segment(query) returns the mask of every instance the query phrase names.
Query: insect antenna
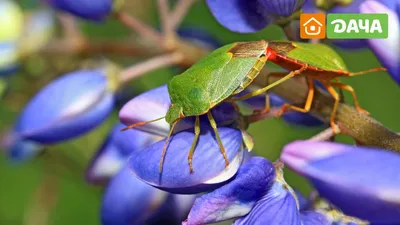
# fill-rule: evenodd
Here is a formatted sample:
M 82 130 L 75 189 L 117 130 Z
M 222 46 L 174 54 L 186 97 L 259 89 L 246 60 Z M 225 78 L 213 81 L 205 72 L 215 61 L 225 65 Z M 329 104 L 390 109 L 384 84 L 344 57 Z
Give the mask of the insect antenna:
M 122 129 L 121 130 L 121 131 L 125 131 L 133 128 L 141 126 L 154 122 L 158 121 L 165 118 L 166 117 L 163 117 L 155 119 L 149 121 L 143 122 L 139 122 L 128 126 Z
M 169 142 L 171 136 L 175 127 L 175 126 L 179 120 L 176 120 L 171 126 L 170 130 L 165 142 L 163 149 L 162 155 L 160 160 L 159 171 L 161 173 L 162 173 L 164 160 L 167 149 Z
M 375 68 L 361 71 L 357 72 L 350 73 L 349 76 L 355 76 L 364 74 L 374 72 L 383 71 L 387 71 L 387 69 L 382 67 L 378 68 Z

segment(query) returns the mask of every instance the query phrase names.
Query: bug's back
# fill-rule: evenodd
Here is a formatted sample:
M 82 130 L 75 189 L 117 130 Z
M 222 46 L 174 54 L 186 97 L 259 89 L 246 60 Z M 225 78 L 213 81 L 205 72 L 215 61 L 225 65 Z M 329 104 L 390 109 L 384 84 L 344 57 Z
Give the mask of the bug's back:
M 266 46 L 266 41 L 251 42 L 228 44 L 216 50 L 206 57 L 201 60 L 183 73 L 171 79 L 168 85 L 169 92 L 172 104 L 180 104 L 183 109 L 183 114 L 187 116 L 204 114 L 211 108 L 230 96 L 241 84 L 254 66 L 258 61 L 260 56 L 265 54 Z
M 293 42 L 278 41 L 274 41 L 269 43 L 268 48 L 280 55 L 299 62 L 300 63 L 307 64 L 318 69 L 322 71 L 339 72 L 349 72 L 344 62 L 340 56 L 331 48 L 324 44 L 313 44 Z

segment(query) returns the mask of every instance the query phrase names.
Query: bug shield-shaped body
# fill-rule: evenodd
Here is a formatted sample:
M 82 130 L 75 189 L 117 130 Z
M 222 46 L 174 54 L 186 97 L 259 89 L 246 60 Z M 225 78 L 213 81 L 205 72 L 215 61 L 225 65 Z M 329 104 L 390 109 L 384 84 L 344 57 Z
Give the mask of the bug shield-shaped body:
M 166 116 L 167 123 L 172 123 L 178 119 L 183 117 L 201 115 L 205 114 L 212 108 L 232 95 L 240 92 L 251 83 L 265 64 L 266 60 L 265 54 L 268 44 L 264 41 L 256 41 L 252 42 L 243 42 L 226 45 L 216 50 L 183 73 L 174 77 L 168 84 L 168 89 L 171 99 L 171 106 Z

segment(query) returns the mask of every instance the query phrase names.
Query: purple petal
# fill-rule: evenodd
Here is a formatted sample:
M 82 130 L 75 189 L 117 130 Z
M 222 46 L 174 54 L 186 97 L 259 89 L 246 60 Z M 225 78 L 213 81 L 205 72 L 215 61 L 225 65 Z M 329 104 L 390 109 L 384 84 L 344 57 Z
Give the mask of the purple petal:
M 400 175 L 396 169 L 400 163 L 400 156 L 395 153 L 379 149 L 370 149 L 326 142 L 296 141 L 284 147 L 281 158 L 288 166 L 307 177 L 311 181 L 322 196 L 327 199 L 342 210 L 345 214 L 375 223 L 400 223 Z
M 90 20 L 99 21 L 106 19 L 108 15 L 110 15 L 113 10 L 113 0 L 95 0 L 97 1 L 89 0 L 82 0 L 78 1 L 74 0 L 47 0 L 50 5 L 59 10 L 67 12 L 79 17 Z
M 303 5 L 305 0 L 258 0 L 259 4 L 263 6 L 265 11 L 272 14 L 280 16 L 289 16 L 293 14 L 296 10 L 300 9 L 302 5 Z
M 101 220 L 103 225 L 142 225 L 164 202 L 167 199 L 168 193 L 161 191 L 146 184 L 135 177 L 131 172 L 129 168 L 124 167 L 111 181 L 106 190 L 103 198 L 101 210 Z
M 240 217 L 248 214 L 255 204 L 266 192 L 275 179 L 275 171 L 273 165 L 267 160 L 261 157 L 254 157 L 240 167 L 234 180 L 219 188 L 209 193 L 202 196 L 196 200 L 191 210 L 185 223 L 185 225 L 197 225 L 213 223 L 221 221 Z
M 247 33 L 256 32 L 266 27 L 269 23 L 268 19 L 259 11 L 263 9 L 258 3 L 257 0 L 207 0 L 206 2 L 210 10 L 213 15 L 221 25 L 232 31 L 242 33 Z
M 169 96 L 167 85 L 163 85 L 148 91 L 137 96 L 124 105 L 119 114 L 121 122 L 127 125 L 131 125 L 140 122 L 148 121 L 163 117 L 165 116 L 171 103 Z M 221 103 L 221 104 L 211 109 L 214 118 L 217 123 L 223 123 L 227 121 L 235 120 L 237 118 L 238 114 L 230 103 Z M 157 134 L 163 136 L 167 136 L 171 126 L 163 119 L 162 120 L 147 124 L 136 128 L 147 132 Z M 179 131 L 194 127 L 194 117 L 187 117 L 179 122 L 174 131 Z M 201 116 L 201 122 L 204 123 L 209 124 L 207 116 Z
M 141 122 L 152 120 L 165 116 L 171 103 L 168 92 L 167 85 L 163 85 L 153 89 L 137 96 L 131 100 L 123 106 L 119 113 L 119 117 L 121 122 L 126 125 L 131 125 L 136 123 Z M 157 121 L 137 128 L 144 131 L 151 132 L 159 133 L 160 135 L 167 136 L 170 129 L 170 125 L 164 120 Z M 186 126 L 193 127 L 192 122 Z
M 302 195 L 300 191 L 296 190 L 294 190 L 299 204 L 299 209 L 300 211 L 304 211 L 309 209 L 311 205 L 311 202 Z
M 305 211 L 301 213 L 301 219 L 302 225 L 331 225 L 332 223 L 332 222 L 328 220 L 328 218 L 324 215 L 320 213 L 312 211 Z
M 226 170 L 225 167 L 225 162 L 221 153 L 213 132 L 210 128 L 203 127 L 193 156 L 193 164 L 194 172 L 190 173 L 188 162 L 188 154 L 194 138 L 194 132 L 189 130 L 178 133 L 172 136 L 165 156 L 162 174 L 159 170 L 159 165 L 165 141 L 163 140 L 156 143 L 141 151 L 133 153 L 129 160 L 130 167 L 137 176 L 144 181 L 154 186 L 171 192 L 184 194 L 189 193 L 199 193 L 208 190 L 215 189 L 215 187 L 220 186 L 235 175 L 242 161 L 243 153 L 241 149 L 242 138 L 239 130 L 224 127 L 218 128 L 230 165 Z
M 17 134 L 10 132 L 3 137 L 5 138 L 2 138 L 0 147 L 4 149 L 8 157 L 8 159 L 15 163 L 22 163 L 27 161 L 39 155 L 43 150 L 43 146 L 40 145 L 40 144 L 33 141 L 21 139 Z
M 153 143 L 157 141 L 157 137 L 144 132 L 132 129 L 122 132 L 121 133 L 121 129 L 125 127 L 123 124 L 118 123 L 114 127 L 105 141 L 101 147 L 91 161 L 88 168 L 87 167 L 86 176 L 87 180 L 92 183 L 104 183 L 110 178 L 116 174 L 126 163 L 129 156 L 132 152 L 141 150 Z
M 396 14 L 395 11 L 376 1 L 370 0 L 366 0 L 360 7 L 361 13 L 384 13 L 388 14 L 390 27 L 389 32 L 389 37 L 386 39 L 369 39 L 368 42 L 371 48 L 380 61 L 388 70 L 393 79 L 400 85 L 400 20 L 400 14 Z M 399 7 L 400 9 L 400 3 L 398 3 Z
M 256 203 L 256 204 L 249 214 L 244 217 L 239 219 L 234 222 L 234 225 L 252 225 L 275 224 L 281 224 L 300 225 L 300 214 L 297 208 L 296 202 L 294 198 L 291 193 L 286 190 L 281 183 L 275 182 L 264 197 Z
M 146 224 L 155 224 L 153 225 L 160 224 L 158 225 L 167 224 L 181 224 L 184 219 L 186 218 L 189 211 L 197 195 L 185 195 L 169 194 L 168 198 L 164 203 L 146 222 Z
M 99 70 L 93 70 L 89 71 L 80 71 L 71 73 L 57 79 L 42 89 L 27 105 L 22 112 L 18 119 L 15 127 L 15 131 L 25 138 L 42 143 L 53 143 L 73 138 L 81 135 L 91 130 L 103 122 L 112 111 L 114 103 L 113 93 L 108 88 L 107 79 L 104 73 Z

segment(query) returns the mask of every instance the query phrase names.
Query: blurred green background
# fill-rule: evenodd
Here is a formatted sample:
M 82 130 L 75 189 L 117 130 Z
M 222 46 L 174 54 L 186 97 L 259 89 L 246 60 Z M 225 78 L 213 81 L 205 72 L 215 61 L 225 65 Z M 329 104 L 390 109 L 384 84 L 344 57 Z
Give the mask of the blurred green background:
M 44 186 L 56 185 L 57 193 L 53 194 L 57 197 L 51 210 L 48 224 L 57 225 L 86 224 L 99 224 L 99 210 L 102 194 L 102 187 L 90 186 L 84 182 L 83 172 L 89 159 L 101 144 L 108 131 L 117 120 L 117 112 L 110 119 L 93 132 L 78 139 L 61 144 L 48 147 L 56 156 L 44 155 L 33 161 L 20 165 L 16 165 L 7 161 L 4 155 L 0 155 L 0 225 L 11 225 L 28 224 L 41 225 L 32 221 L 31 209 L 35 209 L 34 213 L 42 213 L 36 200 L 39 192 L 38 187 L 43 182 L 48 182 Z M 400 90 L 386 73 L 379 72 L 342 80 L 354 87 L 358 95 L 361 106 L 370 112 L 373 117 L 389 128 L 395 131 L 400 131 L 400 121 L 398 117 L 400 110 L 400 106 L 396 98 L 400 96 Z M 32 74 L 21 73 L 11 78 L 11 88 L 6 98 L 0 102 L 0 130 L 4 131 L 10 127 L 21 109 L 34 93 L 55 77 L 54 71 L 43 72 L 39 67 L 44 62 L 34 58 L 25 69 Z M 255 152 L 271 160 L 276 160 L 282 147 L 291 141 L 298 139 L 306 139 L 325 128 L 306 128 L 289 125 L 280 119 L 275 118 L 254 124 L 249 128 L 256 141 Z M 280 28 L 271 26 L 259 33 L 243 35 L 230 32 L 219 25 L 210 14 L 203 1 L 199 1 L 190 11 L 182 26 L 200 27 L 207 30 L 223 43 L 239 41 L 266 39 L 280 39 L 284 36 Z M 104 24 L 94 24 L 81 22 L 81 28 L 93 39 L 109 38 L 116 39 L 127 35 L 126 29 L 115 21 L 111 21 Z M 337 48 L 350 70 L 357 71 L 380 66 L 378 61 L 369 50 L 353 51 L 345 51 Z M 173 70 L 165 69 L 153 72 L 147 76 L 132 82 L 132 87 L 137 94 L 165 83 L 174 75 Z M 156 9 L 153 3 L 139 0 L 132 0 L 129 4 L 137 9 L 131 12 L 146 21 L 156 26 L 159 24 Z M 309 192 L 310 186 L 301 178 L 289 170 L 285 174 L 288 182 L 305 193 Z M 120 61 L 125 65 L 133 64 L 137 59 L 125 59 Z M 67 155 L 72 162 L 58 159 L 56 155 Z M 339 136 L 337 140 L 352 143 L 351 138 Z M 347 103 L 353 101 L 347 92 L 345 93 Z M 60 59 L 65 64 L 71 63 L 70 58 Z M 44 199 L 49 201 L 53 199 Z

